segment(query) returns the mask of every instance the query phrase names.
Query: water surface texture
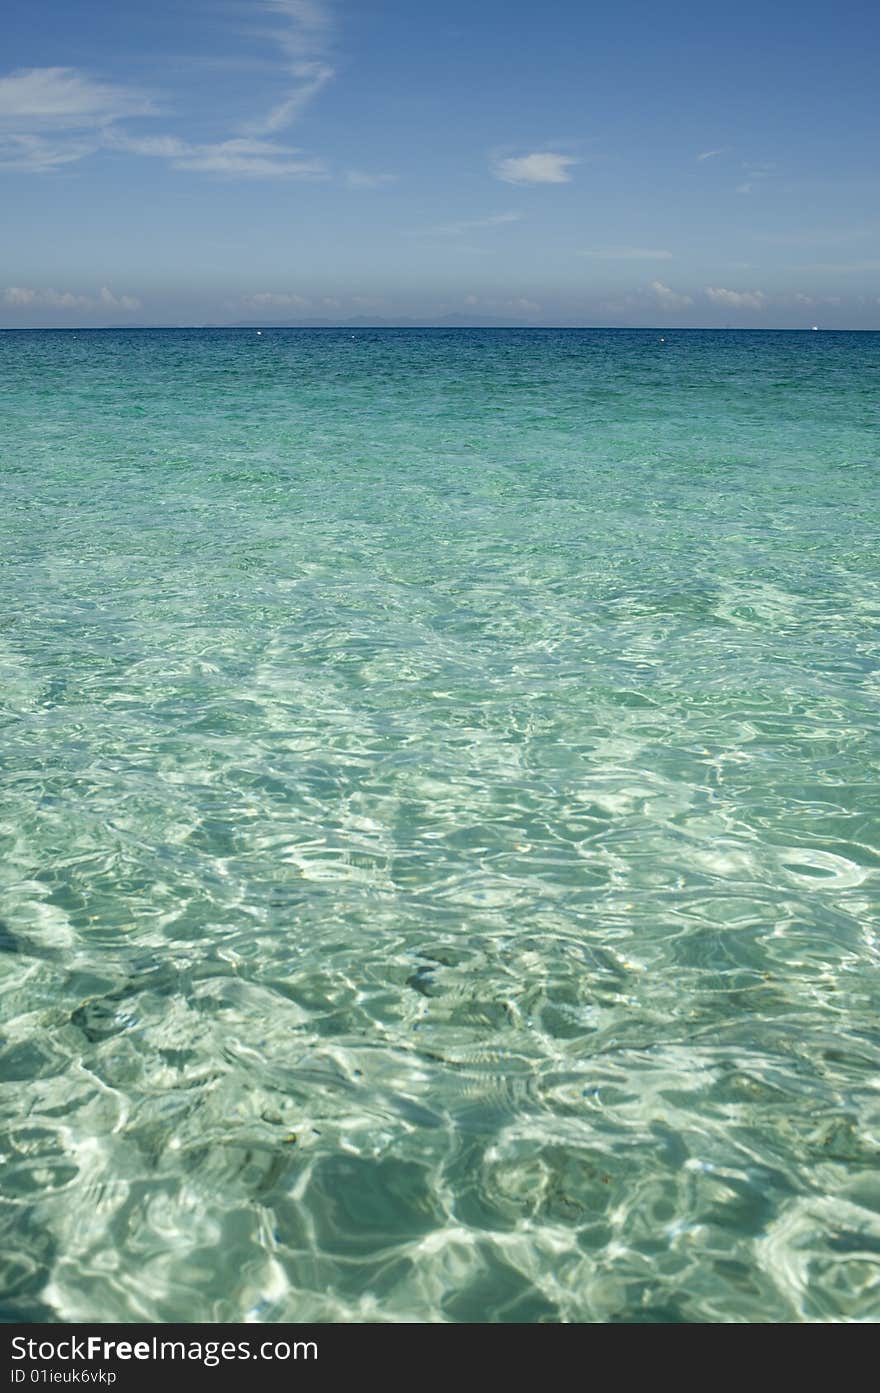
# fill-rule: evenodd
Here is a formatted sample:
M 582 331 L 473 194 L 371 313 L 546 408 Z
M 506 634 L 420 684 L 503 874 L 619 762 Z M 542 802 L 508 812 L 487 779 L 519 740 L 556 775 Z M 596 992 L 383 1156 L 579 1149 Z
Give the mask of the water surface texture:
M 880 964 L 878 952 L 880 613 L 877 416 L 880 334 L 583 331 L 264 331 L 23 332 L 1 334 L 0 674 L 4 799 L 0 816 L 3 1190 L 0 1278 L 6 1318 L 57 1321 L 872 1321 L 880 1318 Z

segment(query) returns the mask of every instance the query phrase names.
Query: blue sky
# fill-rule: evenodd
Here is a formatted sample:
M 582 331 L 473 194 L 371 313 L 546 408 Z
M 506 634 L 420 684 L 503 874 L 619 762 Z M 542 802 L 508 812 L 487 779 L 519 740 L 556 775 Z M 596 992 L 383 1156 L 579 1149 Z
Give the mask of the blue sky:
M 467 317 L 542 324 L 880 327 L 880 184 L 876 82 L 880 13 L 874 3 L 627 1 L 602 6 L 570 0 L 154 0 L 147 6 L 128 0 L 7 0 L 0 32 L 0 326 L 174 323 Z

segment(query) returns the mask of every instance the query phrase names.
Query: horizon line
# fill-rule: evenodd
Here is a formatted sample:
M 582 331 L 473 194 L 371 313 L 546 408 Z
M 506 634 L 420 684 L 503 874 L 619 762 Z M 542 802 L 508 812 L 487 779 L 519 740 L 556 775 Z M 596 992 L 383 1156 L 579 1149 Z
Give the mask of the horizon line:
M 14 325 L 0 326 L 0 333 L 39 332 L 204 332 L 223 331 L 254 332 L 258 331 L 319 332 L 339 330 L 362 331 L 413 331 L 432 330 L 450 332 L 465 330 L 485 332 L 526 331 L 552 332 L 559 331 L 592 332 L 741 333 L 880 333 L 880 328 L 820 326 L 740 326 L 726 325 L 698 326 L 642 325 L 522 324 L 517 322 L 486 324 L 459 324 L 420 322 L 393 323 L 379 322 L 375 324 L 356 322 L 281 323 L 256 320 L 248 322 L 184 324 L 174 323 L 119 325 Z

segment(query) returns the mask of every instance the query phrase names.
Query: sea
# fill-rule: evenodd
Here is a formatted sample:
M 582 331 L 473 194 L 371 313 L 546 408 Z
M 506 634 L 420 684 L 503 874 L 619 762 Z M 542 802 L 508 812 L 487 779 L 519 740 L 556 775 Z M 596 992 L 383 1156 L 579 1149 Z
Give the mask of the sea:
M 594 1323 L 861 1322 L 880 1320 L 880 432 L 880 333 L 645 330 L 264 329 L 36 331 L 0 333 L 0 1007 L 0 1288 L 5 1321 Z

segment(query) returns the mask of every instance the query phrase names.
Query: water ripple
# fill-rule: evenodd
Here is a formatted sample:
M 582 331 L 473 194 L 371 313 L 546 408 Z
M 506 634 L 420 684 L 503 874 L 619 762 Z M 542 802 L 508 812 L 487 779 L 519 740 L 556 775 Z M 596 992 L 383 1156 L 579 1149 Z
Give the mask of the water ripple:
M 286 334 L 4 334 L 9 420 L 2 460 L 0 700 L 6 801 L 0 822 L 0 1130 L 5 1167 L 0 1274 L 11 1318 L 61 1321 L 779 1321 L 876 1319 L 880 1275 L 877 740 L 878 620 L 876 441 L 865 408 L 870 336 L 684 335 L 658 363 L 650 334 Z

